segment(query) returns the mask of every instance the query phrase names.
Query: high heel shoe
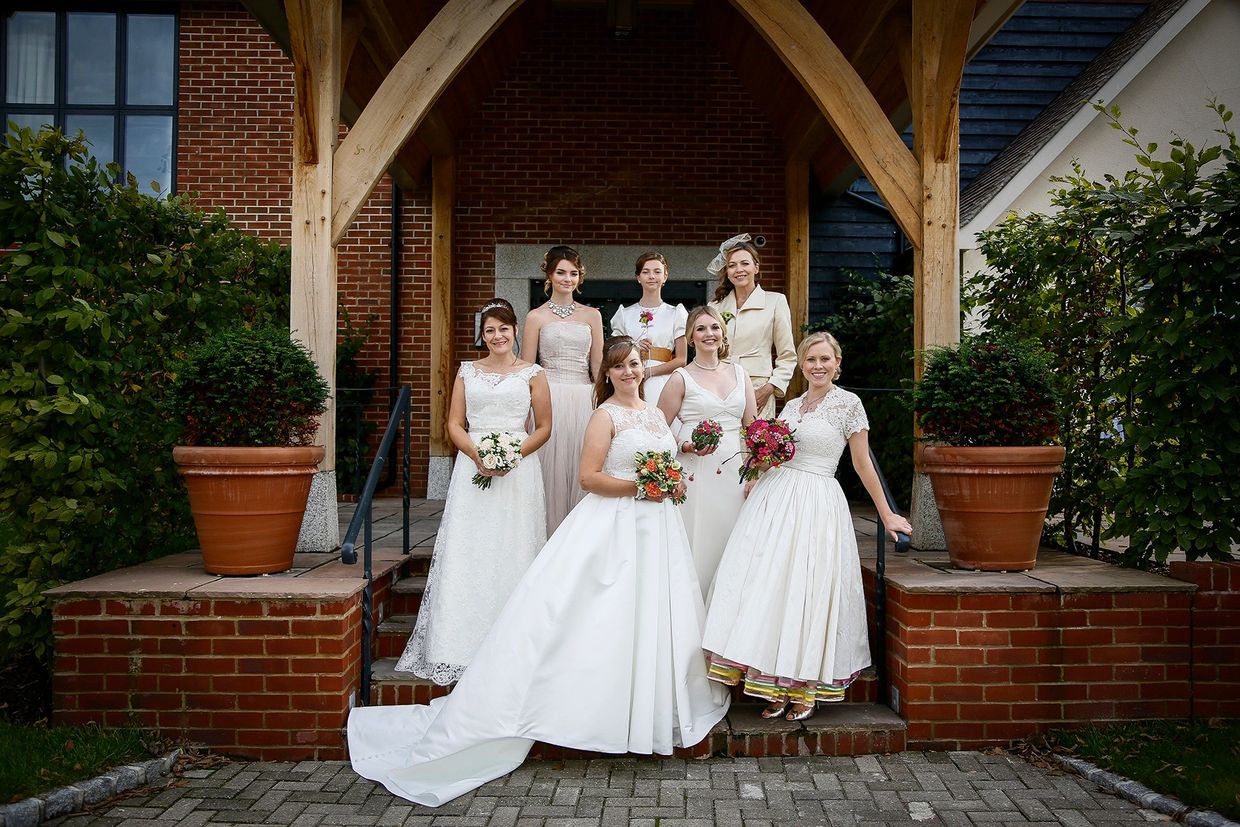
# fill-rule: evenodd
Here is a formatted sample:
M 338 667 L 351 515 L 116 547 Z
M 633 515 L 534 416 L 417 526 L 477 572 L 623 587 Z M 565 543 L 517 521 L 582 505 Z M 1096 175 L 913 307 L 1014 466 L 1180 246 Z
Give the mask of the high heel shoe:
M 816 708 L 814 704 L 792 704 L 792 710 L 787 713 L 786 720 L 795 722 L 805 720 L 811 717 L 814 713 Z M 797 707 L 802 707 L 798 712 Z
M 773 702 L 760 713 L 763 719 L 771 719 L 783 716 L 789 705 L 789 701 L 785 699 L 783 702 Z

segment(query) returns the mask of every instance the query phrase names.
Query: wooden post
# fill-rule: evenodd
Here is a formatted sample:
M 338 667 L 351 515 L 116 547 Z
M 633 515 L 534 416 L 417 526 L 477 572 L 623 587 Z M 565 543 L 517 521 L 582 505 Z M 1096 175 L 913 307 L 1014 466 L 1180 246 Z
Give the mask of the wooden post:
M 337 141 L 340 87 L 341 33 L 341 0 L 291 0 L 286 4 L 294 69 L 293 159 L 292 170 L 291 285 L 290 327 L 295 337 L 307 346 L 320 372 L 331 388 L 328 407 L 320 419 L 318 442 L 326 447 L 326 455 L 315 478 L 298 550 L 329 551 L 339 543 L 335 493 L 335 353 L 337 329 L 337 287 L 336 250 L 331 231 L 333 156 Z
M 794 341 L 799 343 L 803 336 L 802 329 L 808 323 L 809 305 L 810 248 L 809 191 L 810 174 L 808 160 L 795 157 L 787 160 L 785 180 L 786 193 L 787 257 L 787 278 L 786 293 L 791 313 Z M 785 398 L 793 398 L 804 391 L 804 382 L 799 369 L 794 371 Z
M 453 212 L 455 197 L 454 158 L 450 156 L 437 156 L 432 159 L 432 183 L 431 312 L 430 329 L 431 369 L 430 456 L 435 457 L 451 457 L 455 452 L 445 429 L 453 383 L 452 288 L 453 262 Z
M 959 216 L 959 92 L 975 5 L 973 0 L 913 0 L 910 58 L 910 100 L 913 108 L 914 154 L 920 167 L 922 191 L 922 246 L 914 251 L 914 377 L 919 379 L 923 369 L 921 353 L 927 346 L 956 344 L 960 336 L 960 276 L 956 240 Z M 915 449 L 915 472 L 912 509 L 913 543 L 919 548 L 944 548 L 942 530 L 929 481 L 921 470 L 920 451 Z

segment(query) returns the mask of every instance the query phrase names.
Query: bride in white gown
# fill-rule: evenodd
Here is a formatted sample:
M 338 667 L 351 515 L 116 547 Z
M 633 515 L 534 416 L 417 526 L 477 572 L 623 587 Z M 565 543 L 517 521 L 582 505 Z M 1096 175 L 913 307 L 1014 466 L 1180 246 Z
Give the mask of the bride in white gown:
M 587 491 L 526 572 L 452 693 L 427 705 L 354 708 L 348 722 L 349 751 L 355 772 L 418 804 L 436 807 L 520 766 L 534 741 L 596 752 L 664 754 L 699 743 L 728 710 L 728 690 L 708 680 L 701 644 L 704 610 L 692 558 L 677 508 L 668 499 L 636 499 L 635 454 L 652 450 L 675 451 L 675 442 L 661 414 L 641 401 L 642 362 L 636 345 L 626 337 L 608 342 L 595 391 L 600 403 L 587 428 L 581 463 L 581 483 Z

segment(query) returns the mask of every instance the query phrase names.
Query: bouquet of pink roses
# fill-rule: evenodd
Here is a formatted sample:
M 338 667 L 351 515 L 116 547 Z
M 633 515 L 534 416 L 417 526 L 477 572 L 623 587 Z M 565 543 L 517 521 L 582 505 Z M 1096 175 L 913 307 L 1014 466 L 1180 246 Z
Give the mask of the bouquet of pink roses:
M 721 426 L 715 421 L 711 419 L 704 419 L 696 425 L 691 434 L 690 441 L 697 450 L 718 445 L 723 434 Z
M 650 451 L 636 454 L 636 481 L 638 488 L 637 499 L 655 498 L 661 494 L 670 494 L 683 479 L 683 469 L 680 463 L 673 458 L 669 451 Z M 685 495 L 671 499 L 673 503 L 679 505 L 685 501 Z
M 795 456 L 795 436 L 784 420 L 774 419 L 756 419 L 745 427 L 744 440 L 748 455 L 740 470 L 742 480 L 755 480 L 764 470 L 783 464 Z
M 504 432 L 500 433 L 493 432 L 485 435 L 478 441 L 477 450 L 482 466 L 488 470 L 510 471 L 517 466 L 522 458 L 520 450 L 523 440 L 516 435 Z M 480 473 L 475 473 L 471 481 L 482 490 L 488 490 L 494 478 Z

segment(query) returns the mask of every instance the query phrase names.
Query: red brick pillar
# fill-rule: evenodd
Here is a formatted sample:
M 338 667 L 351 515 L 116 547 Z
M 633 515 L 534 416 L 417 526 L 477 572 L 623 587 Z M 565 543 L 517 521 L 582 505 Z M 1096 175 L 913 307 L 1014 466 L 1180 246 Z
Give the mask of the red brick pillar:
M 1203 717 L 1240 717 L 1240 562 L 1176 561 L 1170 564 L 1172 577 L 1195 584 L 1198 588 L 1191 603 L 1191 715 Z

